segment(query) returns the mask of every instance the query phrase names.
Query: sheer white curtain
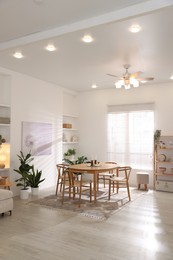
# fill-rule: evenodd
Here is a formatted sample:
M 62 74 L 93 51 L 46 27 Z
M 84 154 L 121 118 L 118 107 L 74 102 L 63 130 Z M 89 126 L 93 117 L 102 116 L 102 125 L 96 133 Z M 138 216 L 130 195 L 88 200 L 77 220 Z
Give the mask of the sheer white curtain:
M 153 167 L 152 154 L 153 156 L 153 144 L 154 122 L 154 111 L 148 110 L 141 110 L 137 111 L 132 111 L 112 112 L 112 111 L 108 113 L 108 160 L 118 162 L 124 164 L 129 165 L 135 169 L 152 169 Z

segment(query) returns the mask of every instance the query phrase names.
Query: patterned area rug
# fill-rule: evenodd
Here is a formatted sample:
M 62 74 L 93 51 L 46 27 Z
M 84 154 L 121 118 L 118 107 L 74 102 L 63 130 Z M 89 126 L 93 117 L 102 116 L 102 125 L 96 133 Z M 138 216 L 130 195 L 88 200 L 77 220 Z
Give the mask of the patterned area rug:
M 30 201 L 29 203 L 30 203 L 42 206 L 48 208 L 58 210 L 65 210 L 78 213 L 79 215 L 99 220 L 104 220 L 108 219 L 111 215 L 116 213 L 118 209 L 120 209 L 132 202 L 144 193 L 135 189 L 131 189 L 131 202 L 128 201 L 127 193 L 126 189 L 120 189 L 119 193 L 117 194 L 112 194 L 110 202 L 108 199 L 108 194 L 107 189 L 100 189 L 97 195 L 97 202 L 95 206 L 94 202 L 89 203 L 89 194 L 86 194 L 82 196 L 82 198 L 80 208 L 78 206 L 78 196 L 74 199 L 69 200 L 69 197 L 66 195 L 64 199 L 64 203 L 62 207 L 61 199 L 61 195 L 59 192 L 58 196 L 52 195 L 46 196 L 46 197 Z

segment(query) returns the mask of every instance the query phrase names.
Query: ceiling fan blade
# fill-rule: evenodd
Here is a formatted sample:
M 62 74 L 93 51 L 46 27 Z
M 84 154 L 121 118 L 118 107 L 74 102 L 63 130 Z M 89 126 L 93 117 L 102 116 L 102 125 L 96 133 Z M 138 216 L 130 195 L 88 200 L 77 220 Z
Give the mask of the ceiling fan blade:
M 114 77 L 118 77 L 116 75 L 110 74 L 106 74 L 106 75 Z
M 154 80 L 154 77 L 149 77 L 145 78 L 146 81 L 150 81 Z
M 144 78 L 137 78 L 137 80 L 141 82 L 144 81 L 146 82 L 154 80 L 154 77 L 148 77 Z
M 131 74 L 130 75 L 131 78 L 139 78 L 139 76 L 144 72 L 139 71 L 137 72 L 135 72 Z

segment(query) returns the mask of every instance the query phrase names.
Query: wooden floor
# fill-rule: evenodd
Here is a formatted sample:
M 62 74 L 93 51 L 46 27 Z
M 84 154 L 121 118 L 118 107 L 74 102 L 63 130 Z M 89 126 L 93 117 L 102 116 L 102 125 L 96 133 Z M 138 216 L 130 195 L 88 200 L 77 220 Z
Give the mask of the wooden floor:
M 3 217 L 0 216 L 0 260 L 72 260 L 132 260 L 149 260 L 173 260 L 173 194 L 171 193 L 149 191 L 132 202 L 112 216 L 107 220 L 102 222 L 82 216 L 76 213 L 73 213 L 62 210 L 52 210 L 24 202 L 19 199 L 15 199 L 15 208 L 11 217 L 7 214 Z

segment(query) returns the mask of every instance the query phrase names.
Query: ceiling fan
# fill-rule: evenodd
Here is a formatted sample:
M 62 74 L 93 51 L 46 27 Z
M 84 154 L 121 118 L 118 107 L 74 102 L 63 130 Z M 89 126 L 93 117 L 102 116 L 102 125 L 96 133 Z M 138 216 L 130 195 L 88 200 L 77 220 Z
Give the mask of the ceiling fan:
M 154 80 L 154 77 L 149 77 L 143 78 L 139 76 L 143 73 L 140 71 L 133 73 L 129 73 L 128 68 L 129 70 L 130 66 L 129 64 L 125 64 L 124 67 L 126 71 L 125 72 L 121 78 L 120 77 L 119 81 L 115 83 L 116 88 L 121 88 L 123 86 L 126 88 L 124 89 L 129 89 L 133 86 L 134 87 L 139 87 L 139 84 L 140 82 L 143 83 Z M 111 74 L 107 74 L 108 76 L 117 77 L 116 75 Z

